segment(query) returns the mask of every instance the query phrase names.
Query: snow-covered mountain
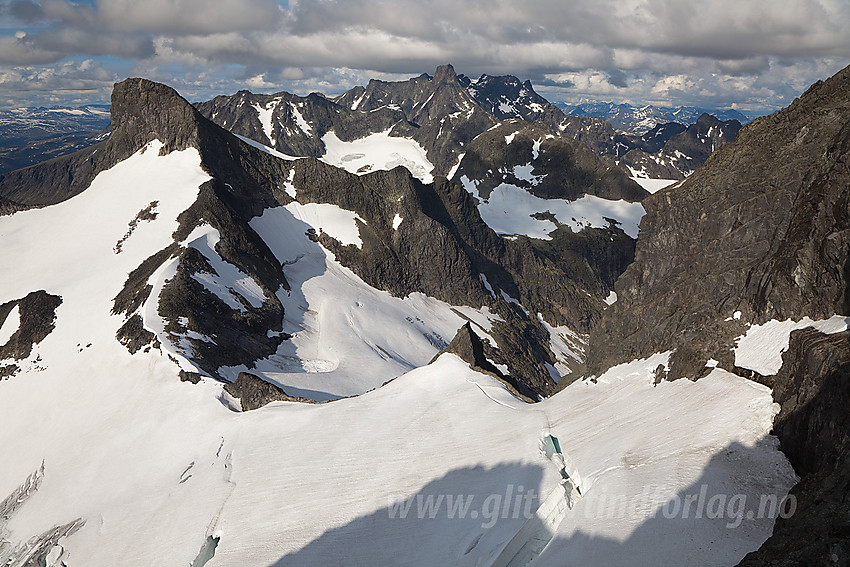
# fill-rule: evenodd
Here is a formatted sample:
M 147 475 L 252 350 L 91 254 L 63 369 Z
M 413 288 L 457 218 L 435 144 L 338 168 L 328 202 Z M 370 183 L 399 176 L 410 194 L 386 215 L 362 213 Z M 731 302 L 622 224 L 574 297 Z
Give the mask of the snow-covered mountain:
M 708 114 L 702 114 L 696 122 L 686 127 L 673 123 L 659 125 L 640 137 L 618 136 L 617 140 L 621 145 L 621 152 L 617 160 L 619 165 L 626 168 L 635 179 L 683 179 L 698 169 L 716 149 L 726 143 L 734 141 L 741 127 L 737 120 L 722 121 Z
M 68 156 L 0 176 L 0 259 L 7 275 L 0 282 L 0 559 L 5 566 L 150 564 L 231 565 L 736 565 L 848 559 L 842 533 L 847 463 L 848 255 L 847 160 L 850 68 L 812 89 L 789 109 L 750 125 L 679 185 L 648 195 L 627 174 L 551 124 L 495 115 L 471 95 L 472 83 L 443 68 L 403 83 L 375 82 L 335 99 L 242 93 L 193 107 L 167 86 L 132 78 L 115 86 L 109 139 Z
M 709 109 L 685 106 L 671 107 L 664 107 L 652 105 L 645 105 L 639 107 L 624 103 L 618 104 L 611 102 L 595 102 L 576 105 L 564 105 L 563 108 L 568 115 L 597 118 L 607 121 L 620 133 L 636 136 L 641 136 L 660 125 L 673 122 L 687 126 L 696 123 L 701 115 L 709 114 L 724 122 L 732 120 L 736 120 L 742 124 L 750 122 L 752 117 L 733 109 Z
M 708 117 L 690 127 L 678 129 L 678 123 L 661 125 L 643 136 L 631 136 L 616 132 L 608 122 L 599 118 L 568 115 L 535 92 L 531 83 L 512 76 L 482 76 L 475 80 L 463 75 L 458 76 L 450 65 L 438 67 L 433 77 L 426 74 L 401 82 L 370 81 L 366 87 L 356 87 L 342 95 L 331 99 L 315 93 L 303 98 L 284 92 L 271 95 L 258 95 L 245 91 L 196 104 L 203 115 L 236 134 L 269 147 L 284 155 L 316 157 L 354 173 L 360 173 L 403 165 L 426 183 L 435 175 L 451 176 L 470 142 L 500 122 L 514 119 L 551 128 L 550 134 L 580 142 L 595 152 L 610 167 L 618 167 L 651 190 L 682 179 L 703 163 L 715 146 L 733 140 L 740 126 L 737 122 L 720 122 Z

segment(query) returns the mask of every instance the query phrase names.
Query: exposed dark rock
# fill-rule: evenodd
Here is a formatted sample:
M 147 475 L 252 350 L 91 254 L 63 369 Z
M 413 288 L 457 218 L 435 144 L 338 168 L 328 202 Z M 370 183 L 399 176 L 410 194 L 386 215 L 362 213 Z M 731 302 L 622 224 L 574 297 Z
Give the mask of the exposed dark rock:
M 155 271 L 167 260 L 175 256 L 179 249 L 177 243 L 173 243 L 149 257 L 129 274 L 122 289 L 113 301 L 112 314 L 119 314 L 124 313 L 130 315 L 136 311 L 148 299 L 153 287 L 147 283 Z
M 48 336 L 53 330 L 56 317 L 56 310 L 62 302 L 61 297 L 40 290 L 32 292 L 23 298 L 4 303 L 0 307 L 0 326 L 14 307 L 18 306 L 20 323 L 18 328 L 4 345 L 0 345 L 0 360 L 6 359 L 23 360 L 29 357 L 33 348 Z
M 618 168 L 609 167 L 584 145 L 568 138 L 556 137 L 551 129 L 543 125 L 534 125 L 519 121 L 510 121 L 483 133 L 470 143 L 454 177 L 458 180 L 462 177 L 476 181 L 479 194 L 484 198 L 488 198 L 492 189 L 503 183 L 522 187 L 538 197 L 574 200 L 588 194 L 608 199 L 624 199 L 631 202 L 640 201 L 649 194 Z M 515 174 L 515 167 L 533 165 L 531 174 L 536 180 L 532 182 Z
M 324 154 L 325 148 L 321 138 L 331 130 L 342 141 L 350 141 L 377 132 L 389 130 L 398 123 L 406 121 L 405 114 L 400 110 L 388 106 L 369 112 L 354 110 L 316 93 L 303 97 L 284 92 L 269 95 L 252 93 L 244 90 L 230 96 L 218 96 L 211 100 L 196 105 L 199 111 L 209 119 L 236 134 L 254 140 L 288 155 L 303 157 L 318 157 Z M 261 120 L 258 108 L 268 113 L 272 129 L 270 134 Z
M 16 375 L 20 370 L 20 366 L 13 364 L 7 365 L 0 366 L 0 379 L 7 378 Z
M 22 210 L 26 210 L 28 207 L 19 204 L 15 202 L 0 196 L 0 216 L 9 215 Z
M 451 65 L 444 65 L 437 68 L 433 77 L 424 74 L 406 81 L 390 82 L 371 80 L 365 88 L 358 86 L 335 100 L 340 106 L 352 108 L 355 102 L 357 111 L 369 112 L 390 105 L 401 108 L 406 119 L 393 127 L 390 135 L 410 136 L 425 148 L 429 159 L 434 165 L 434 175 L 445 175 L 457 162 L 457 157 L 471 140 L 497 122 L 495 118 L 479 106 L 459 80 Z
M 642 220 L 635 261 L 616 284 L 618 299 L 593 333 L 588 364 L 593 373 L 618 363 L 662 351 L 676 349 L 671 361 L 671 378 L 695 375 L 710 357 L 719 360 L 724 368 L 732 369 L 730 346 L 733 338 L 745 331 L 744 322 L 760 323 L 775 318 L 821 318 L 850 311 L 847 301 L 847 266 L 850 241 L 850 171 L 847 166 L 850 154 L 850 70 L 845 69 L 828 81 L 816 84 L 791 106 L 771 116 L 760 118 L 742 129 L 736 142 L 719 147 L 706 164 L 678 187 L 656 193 L 641 202 L 648 213 Z M 741 321 L 728 320 L 734 311 L 742 311 Z
M 495 118 L 478 106 L 460 82 L 451 65 L 437 67 L 433 77 L 426 74 L 401 82 L 370 81 L 366 87 L 358 86 L 332 100 L 315 93 L 304 98 L 284 92 L 268 95 L 257 95 L 244 90 L 228 97 L 221 96 L 196 106 L 204 115 L 235 133 L 273 147 L 277 150 L 293 156 L 318 157 L 326 152 L 321 137 L 332 130 L 340 140 L 349 141 L 378 132 L 389 131 L 391 136 L 409 137 L 421 143 L 434 167 L 434 175 L 445 175 L 457 162 L 457 157 L 464 145 L 496 122 Z M 261 120 L 257 108 L 270 112 L 272 131 L 270 137 Z
M 180 370 L 179 375 L 181 381 L 186 381 L 195 384 L 199 383 L 202 379 L 202 375 L 196 372 L 187 371 L 183 370 Z
M 158 349 L 156 337 L 153 333 L 144 328 L 142 316 L 137 313 L 128 318 L 124 324 L 118 330 L 116 336 L 117 340 L 126 347 L 131 354 L 134 354 L 145 347 L 151 345 Z
M 617 134 L 608 122 L 598 118 L 567 115 L 559 108 L 535 92 L 529 80 L 524 82 L 513 76 L 489 76 L 485 74 L 474 82 L 462 76 L 462 82 L 479 105 L 501 120 L 516 118 L 527 122 L 544 124 L 563 137 L 581 142 L 600 156 L 617 157 L 628 150 L 621 148 L 616 139 Z
M 549 315 L 550 320 L 560 322 L 578 312 L 590 317 L 589 304 L 578 308 L 573 298 L 586 295 L 573 291 L 573 285 L 554 264 L 535 252 L 527 243 L 511 242 L 499 237 L 481 219 L 472 196 L 458 185 L 439 177 L 433 184 L 422 184 L 403 168 L 375 172 L 359 177 L 317 161 L 297 162 L 294 180 L 300 202 L 330 202 L 357 213 L 366 223 L 360 225 L 362 248 L 343 246 L 325 234 L 317 236 L 319 241 L 333 252 L 338 260 L 356 273 L 368 284 L 401 297 L 417 291 L 454 305 L 489 306 L 505 318 L 504 327 L 496 331 L 501 353 L 492 358 L 508 364 L 512 375 L 538 393 L 548 394 L 555 385 L 539 361 L 553 362 L 546 346 L 529 343 L 533 333 L 540 340 L 546 331 L 532 333 L 526 329 L 528 325 L 539 327 L 537 320 L 529 321 L 524 313 L 515 309 L 500 295 L 493 297 L 483 284 L 482 273 L 494 287 L 523 302 L 527 307 Z M 405 220 L 394 230 L 392 220 L 397 213 Z M 537 287 L 551 285 L 547 293 L 536 294 Z M 549 345 L 546 335 L 543 345 Z
M 653 178 L 672 179 L 683 179 L 705 163 L 712 152 L 724 144 L 734 141 L 741 127 L 740 121 L 734 120 L 722 122 L 715 117 L 704 113 L 698 118 L 697 122 L 685 128 L 678 124 L 674 123 L 658 126 L 640 138 L 618 135 L 617 141 L 631 149 L 619 158 L 619 165 L 643 172 Z M 654 149 L 668 135 L 662 147 Z M 682 131 L 675 132 L 680 126 Z
M 472 329 L 470 323 L 466 322 L 458 331 L 450 343 L 443 352 L 451 353 L 456 355 L 475 369 L 484 372 L 492 374 L 500 378 L 504 379 L 504 375 L 486 358 L 482 341 Z
M 435 356 L 431 363 L 438 358 L 443 352 L 454 354 L 470 365 L 474 370 L 491 375 L 508 386 L 514 394 L 528 401 L 533 401 L 537 400 L 537 394 L 522 383 L 503 373 L 488 359 L 487 350 L 493 351 L 478 337 L 468 321 L 457 332 L 455 336 L 447 347 Z
M 242 411 L 248 411 L 260 408 L 274 401 L 285 401 L 307 403 L 315 403 L 303 398 L 289 396 L 280 388 L 250 373 L 240 372 L 235 382 L 225 384 L 224 389 L 232 396 L 240 399 Z
M 268 337 L 268 330 L 280 331 L 283 318 L 283 309 L 279 302 L 270 298 L 258 309 L 244 301 L 242 310 L 234 309 L 216 295 L 208 291 L 192 276 L 200 272 L 215 273 L 204 256 L 194 248 L 187 247 L 179 254 L 180 261 L 175 275 L 163 288 L 159 298 L 158 313 L 166 321 L 165 332 L 174 338 L 175 342 L 188 341 L 192 344 L 191 357 L 195 363 L 211 376 L 219 378 L 218 369 L 222 366 L 230 366 L 242 363 L 249 363 L 273 354 L 287 335 Z M 208 340 L 185 336 L 190 329 L 204 335 L 211 335 Z
M 774 424 L 774 431 L 781 441 L 781 447 L 801 479 L 790 493 L 796 504 L 796 511 L 788 518 L 778 518 L 772 535 L 758 551 L 751 553 L 740 563 L 740 567 L 796 567 L 802 565 L 850 565 L 850 437 L 850 414 L 846 411 L 850 404 L 850 331 L 827 336 L 811 328 L 792 332 L 789 348 L 783 355 L 783 365 L 778 374 L 769 381 L 774 387 L 774 398 L 783 407 Z

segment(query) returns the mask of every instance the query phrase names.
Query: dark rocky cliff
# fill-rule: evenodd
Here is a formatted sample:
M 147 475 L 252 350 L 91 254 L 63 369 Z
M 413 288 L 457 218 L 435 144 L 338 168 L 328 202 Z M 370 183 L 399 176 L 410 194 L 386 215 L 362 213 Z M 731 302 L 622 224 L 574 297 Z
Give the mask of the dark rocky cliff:
M 848 67 L 825 82 L 818 82 L 788 108 L 743 127 L 735 143 L 724 145 L 681 185 L 661 191 L 642 201 L 646 211 L 636 249 L 636 259 L 616 283 L 618 299 L 592 333 L 587 367 L 594 374 L 614 364 L 673 349 L 668 379 L 698 378 L 709 370 L 704 366 L 709 357 L 721 361 L 719 366 L 770 385 L 782 409 L 773 426 L 782 448 L 802 479 L 793 491 L 799 507 L 792 517 L 778 521 L 773 536 L 741 564 L 751 566 L 847 565 L 850 551 L 848 420 L 848 362 L 850 358 L 850 336 L 847 332 L 827 336 L 811 329 L 794 332 L 778 375 L 765 377 L 734 367 L 733 339 L 746 330 L 746 324 L 807 316 L 816 319 L 850 313 L 850 120 L 850 71 Z M 740 310 L 740 321 L 731 316 Z
M 828 81 L 817 84 L 785 110 L 757 120 L 741 130 L 737 142 L 722 146 L 706 164 L 679 186 L 656 193 L 641 202 L 648 213 L 642 220 L 635 261 L 615 285 L 619 299 L 595 330 L 589 364 L 592 371 L 655 352 L 674 349 L 672 377 L 692 375 L 712 356 L 731 370 L 729 345 L 742 330 L 740 322 L 726 320 L 736 311 L 742 311 L 742 320 L 757 324 L 773 318 L 827 317 L 836 313 L 848 313 L 848 250 L 850 246 L 850 101 L 850 71 L 845 69 Z

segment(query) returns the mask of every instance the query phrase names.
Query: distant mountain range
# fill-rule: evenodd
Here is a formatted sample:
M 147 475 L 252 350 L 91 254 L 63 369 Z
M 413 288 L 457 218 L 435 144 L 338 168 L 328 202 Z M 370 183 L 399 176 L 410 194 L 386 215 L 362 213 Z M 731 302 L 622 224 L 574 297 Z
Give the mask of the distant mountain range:
M 430 97 L 431 76 L 424 74 L 405 82 L 401 92 L 390 83 L 373 80 L 366 87 L 358 86 L 335 98 L 316 93 L 303 97 L 284 92 L 267 95 L 244 91 L 197 104 L 207 117 L 238 134 L 292 156 L 320 156 L 326 154 L 325 134 L 332 129 L 343 140 L 386 131 L 392 136 L 409 136 L 425 147 L 438 175 L 447 175 L 474 136 L 498 122 L 512 119 L 545 124 L 560 136 L 580 141 L 608 163 L 639 179 L 682 179 L 698 168 L 718 145 L 733 140 L 740 126 L 751 118 L 735 110 L 645 106 L 641 107 L 603 102 L 560 107 L 536 93 L 530 81 L 522 81 L 511 75 L 497 76 L 483 75 L 477 79 L 457 74 L 449 67 L 435 75 L 436 83 L 445 85 L 436 99 Z M 24 167 L 84 148 L 108 136 L 108 105 L 91 105 L 78 108 L 37 108 L 0 112 L 0 173 Z M 442 111 L 453 104 L 463 111 L 449 114 Z M 247 103 L 252 112 L 244 112 L 243 105 Z
M 723 121 L 736 120 L 742 124 L 747 124 L 757 116 L 743 113 L 734 109 L 702 108 L 686 106 L 664 107 L 651 105 L 635 106 L 628 104 L 619 104 L 611 102 L 590 102 L 577 105 L 559 104 L 566 114 L 574 116 L 598 118 L 609 122 L 615 130 L 621 133 L 639 136 L 645 134 L 659 125 L 667 123 L 675 123 L 682 124 L 687 126 L 696 123 L 702 114 L 709 114 Z
M 109 105 L 89 105 L 81 107 L 25 108 L 10 110 L 0 110 L 0 173 L 28 166 L 90 146 L 106 136 L 110 122 Z

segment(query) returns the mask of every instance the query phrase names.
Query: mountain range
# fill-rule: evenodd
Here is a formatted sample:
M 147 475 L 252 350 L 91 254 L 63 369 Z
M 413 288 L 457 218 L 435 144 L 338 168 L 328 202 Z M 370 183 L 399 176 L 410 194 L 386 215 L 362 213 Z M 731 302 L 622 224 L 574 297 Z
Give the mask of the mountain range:
M 599 118 L 608 121 L 618 132 L 630 135 L 641 136 L 660 125 L 671 123 L 676 123 L 688 126 L 695 123 L 701 115 L 706 114 L 712 115 L 722 121 L 736 120 L 742 124 L 750 123 L 755 116 L 748 115 L 734 109 L 707 109 L 687 106 L 669 107 L 650 105 L 636 106 L 624 103 L 617 104 L 612 102 L 593 102 L 574 105 L 560 105 L 567 114 L 575 116 Z
M 372 81 L 365 87 L 356 87 L 338 97 L 329 97 L 316 93 L 303 97 L 284 92 L 271 95 L 258 95 L 245 91 L 197 104 L 206 116 L 247 138 L 272 146 L 279 144 L 293 156 L 319 156 L 327 153 L 327 141 L 321 138 L 328 127 L 341 136 L 357 137 L 364 132 L 378 133 L 391 125 L 395 136 L 408 135 L 424 146 L 442 175 L 450 171 L 450 160 L 461 155 L 463 144 L 496 121 L 514 119 L 549 125 L 556 134 L 581 141 L 612 165 L 639 179 L 681 180 L 702 164 L 716 145 L 733 140 L 741 124 L 733 120 L 720 121 L 711 116 L 694 115 L 690 108 L 668 113 L 671 120 L 636 134 L 618 132 L 603 118 L 573 109 L 577 115 L 567 114 L 535 92 L 530 80 L 523 82 L 512 76 L 482 76 L 475 80 L 455 73 L 451 66 L 438 68 L 435 78 L 448 100 L 426 101 L 422 96 L 432 79 L 426 74 L 409 81 L 405 91 L 393 94 L 385 92 L 387 83 Z M 107 106 L 89 106 L 76 109 L 54 108 L 22 109 L 0 115 L 0 126 L 7 129 L 0 152 L 0 172 L 27 166 L 93 144 L 108 135 Z M 280 101 L 298 100 L 298 111 L 294 114 L 285 101 L 278 115 L 274 112 Z M 428 112 L 444 121 L 420 131 L 420 122 L 429 123 Z M 442 113 L 452 99 L 452 108 L 463 108 L 464 117 L 458 112 Z M 248 99 L 257 114 L 240 106 Z M 317 126 L 315 133 L 300 112 L 310 115 L 309 123 Z M 410 106 L 403 108 L 391 100 L 393 96 Z M 399 122 L 402 113 L 411 126 L 402 126 Z M 453 121 L 472 121 L 460 129 Z M 641 181 L 652 189 L 660 184 Z M 359 111 L 371 112 L 366 120 Z M 657 117 L 665 115 L 659 111 L 651 115 Z M 465 116 L 474 107 L 473 115 Z
M 192 105 L 168 86 L 135 77 L 116 84 L 111 98 L 109 136 L 81 150 L 0 175 L 0 260 L 7 275 L 0 284 L 0 442 L 4 463 L 0 480 L 0 560 L 6 566 L 147 564 L 234 565 L 404 564 L 409 565 L 765 565 L 842 564 L 850 560 L 850 520 L 845 503 L 850 479 L 850 330 L 850 177 L 850 68 L 814 85 L 788 108 L 744 126 L 703 114 L 690 126 L 668 124 L 629 137 L 598 118 L 567 115 L 513 76 L 469 78 L 445 66 L 402 82 L 372 81 L 338 96 L 239 93 Z M 644 183 L 652 177 L 679 181 L 662 188 Z

